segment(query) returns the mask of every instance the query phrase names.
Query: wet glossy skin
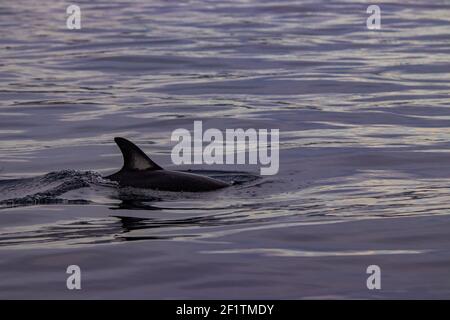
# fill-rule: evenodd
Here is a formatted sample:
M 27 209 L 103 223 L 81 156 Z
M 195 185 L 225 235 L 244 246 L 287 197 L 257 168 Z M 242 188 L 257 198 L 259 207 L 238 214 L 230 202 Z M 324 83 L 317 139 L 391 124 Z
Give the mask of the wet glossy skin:
M 118 182 L 122 186 L 127 186 L 167 191 L 202 192 L 215 190 L 229 186 L 229 184 L 219 180 L 208 177 L 195 174 L 165 170 L 156 170 L 130 171 L 122 170 L 105 178 Z

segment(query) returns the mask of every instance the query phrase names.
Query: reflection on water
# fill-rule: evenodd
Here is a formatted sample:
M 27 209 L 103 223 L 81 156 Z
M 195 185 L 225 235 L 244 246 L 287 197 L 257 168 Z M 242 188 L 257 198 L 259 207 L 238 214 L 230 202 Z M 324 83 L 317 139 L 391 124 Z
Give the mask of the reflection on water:
M 448 191 L 447 180 L 420 180 L 398 175 L 392 178 L 393 173 L 389 171 L 367 171 L 348 177 L 335 178 L 323 181 L 319 184 L 295 190 L 282 190 L 282 186 L 278 186 L 268 194 L 245 199 L 241 197 L 239 202 L 231 203 L 229 199 L 234 199 L 248 189 L 263 188 L 265 185 L 253 184 L 255 177 L 250 175 L 208 172 L 229 181 L 234 179 L 241 182 L 227 190 L 203 194 L 163 192 L 131 188 L 118 188 L 113 184 L 107 185 L 105 180 L 95 174 L 65 171 L 61 173 L 52 173 L 41 178 L 6 181 L 9 188 L 3 187 L 3 191 L 14 189 L 30 190 L 29 184 L 36 187 L 34 180 L 50 180 L 54 186 L 54 179 L 66 181 L 49 191 L 14 199 L 10 199 L 0 202 L 4 210 L 26 206 L 55 206 L 62 208 L 83 205 L 86 211 L 95 210 L 95 206 L 100 205 L 110 210 L 105 218 L 84 217 L 73 220 L 14 228 L 5 228 L 0 234 L 0 246 L 38 247 L 84 245 L 124 241 L 173 239 L 177 240 L 214 239 L 253 228 L 252 223 L 256 223 L 256 228 L 280 229 L 280 223 L 291 226 L 297 224 L 341 222 L 380 217 L 421 216 L 445 214 L 450 208 L 450 195 Z M 59 198 L 59 188 L 74 184 L 67 182 L 67 174 L 74 181 L 83 175 L 92 175 L 98 179 L 86 186 L 82 185 L 70 194 L 73 199 Z M 89 199 L 79 199 L 86 195 L 82 190 L 90 187 Z M 102 188 L 94 190 L 97 183 L 102 183 Z M 102 198 L 103 203 L 95 201 Z M 291 182 L 290 189 L 295 189 Z
M 261 249 L 240 249 L 234 250 L 212 251 L 208 251 L 204 253 L 215 254 L 259 254 L 276 257 L 332 257 L 359 256 L 382 255 L 387 255 L 391 254 L 395 255 L 404 254 L 419 254 L 425 252 L 422 250 L 377 250 L 337 252 L 336 251 L 330 252 L 326 252 L 320 251 L 316 252 L 296 250 L 290 250 L 273 248 Z
M 450 288 L 442 278 L 448 276 L 448 226 L 450 173 L 450 99 L 450 3 L 440 0 L 425 3 L 419 0 L 381 3 L 382 29 L 374 32 L 366 29 L 366 1 L 220 1 L 192 0 L 181 2 L 151 1 L 78 1 L 82 14 L 82 30 L 68 31 L 65 22 L 66 4 L 47 0 L 36 2 L 19 0 L 0 4 L 0 211 L 1 273 L 9 273 L 0 283 L 18 296 L 61 295 L 50 288 L 60 276 L 47 270 L 76 250 L 78 259 L 89 253 L 106 258 L 86 260 L 93 269 L 113 270 L 119 274 L 140 274 L 138 284 L 131 276 L 115 279 L 122 289 L 147 297 L 281 297 L 328 296 L 359 297 L 369 294 L 356 284 L 359 272 L 369 263 L 385 264 L 391 270 L 422 270 L 429 275 L 409 274 L 410 278 L 427 280 L 411 286 L 403 282 L 398 290 L 384 292 L 388 296 L 448 297 Z M 112 138 L 121 135 L 134 141 L 159 164 L 170 169 L 171 132 L 178 128 L 192 129 L 194 120 L 202 120 L 205 128 L 280 129 L 280 173 L 272 177 L 255 177 L 258 168 L 243 166 L 200 166 L 189 169 L 234 183 L 232 187 L 207 194 L 173 194 L 119 187 L 101 178 L 119 168 L 122 161 Z M 23 274 L 12 274 L 25 263 L 32 270 L 50 273 L 39 282 L 39 289 L 23 285 Z M 94 296 L 120 297 L 119 291 L 101 291 L 108 286 L 101 282 L 89 291 Z M 330 266 L 342 267 L 350 273 L 329 279 Z M 162 280 L 168 287 L 145 286 L 142 279 Z M 299 270 L 316 272 L 305 280 Z M 326 279 L 326 285 L 311 283 L 309 279 Z M 391 278 L 402 279 L 400 272 Z M 164 264 L 164 270 L 152 269 Z

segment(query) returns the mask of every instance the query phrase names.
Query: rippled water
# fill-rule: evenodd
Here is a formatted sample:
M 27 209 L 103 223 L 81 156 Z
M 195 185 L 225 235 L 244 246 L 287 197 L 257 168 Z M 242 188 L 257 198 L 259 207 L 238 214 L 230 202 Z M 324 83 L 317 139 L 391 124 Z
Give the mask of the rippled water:
M 66 30 L 66 2 L 16 0 L 0 4 L 0 298 L 450 298 L 450 138 L 450 3 L 446 1 L 381 2 L 382 30 L 372 31 L 366 29 L 367 1 L 76 1 L 82 12 L 82 30 Z M 258 168 L 246 166 L 184 166 L 180 168 L 238 183 L 229 188 L 205 194 L 176 194 L 119 187 L 101 177 L 120 168 L 122 159 L 112 137 L 123 136 L 135 141 L 160 165 L 172 168 L 170 134 L 177 128 L 192 129 L 194 120 L 202 120 L 205 128 L 280 128 L 280 172 L 274 176 L 257 177 Z M 66 268 L 73 263 L 82 269 L 82 291 L 66 290 Z M 371 291 L 366 288 L 367 265 L 378 264 L 382 271 L 382 290 Z

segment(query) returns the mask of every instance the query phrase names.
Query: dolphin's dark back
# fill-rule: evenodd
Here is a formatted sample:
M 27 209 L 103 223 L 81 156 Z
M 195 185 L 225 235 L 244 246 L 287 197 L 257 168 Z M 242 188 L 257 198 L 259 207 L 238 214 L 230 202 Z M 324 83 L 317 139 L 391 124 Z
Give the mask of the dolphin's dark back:
M 124 162 L 122 169 L 106 178 L 118 182 L 120 186 L 125 186 L 171 191 L 199 192 L 206 191 L 210 191 L 229 186 L 229 184 L 219 180 L 195 174 L 165 170 L 154 162 L 137 146 L 128 140 L 117 136 L 114 140 L 121 150 L 123 156 Z

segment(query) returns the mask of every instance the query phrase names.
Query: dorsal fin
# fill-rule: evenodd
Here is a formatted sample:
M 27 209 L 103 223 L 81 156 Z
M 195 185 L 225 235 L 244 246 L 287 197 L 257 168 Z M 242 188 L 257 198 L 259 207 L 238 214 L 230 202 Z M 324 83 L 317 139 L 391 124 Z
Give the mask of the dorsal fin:
M 119 147 L 121 151 L 123 156 L 124 162 L 122 170 L 164 170 L 154 162 L 138 147 L 127 139 L 121 137 L 117 137 L 113 139 Z

